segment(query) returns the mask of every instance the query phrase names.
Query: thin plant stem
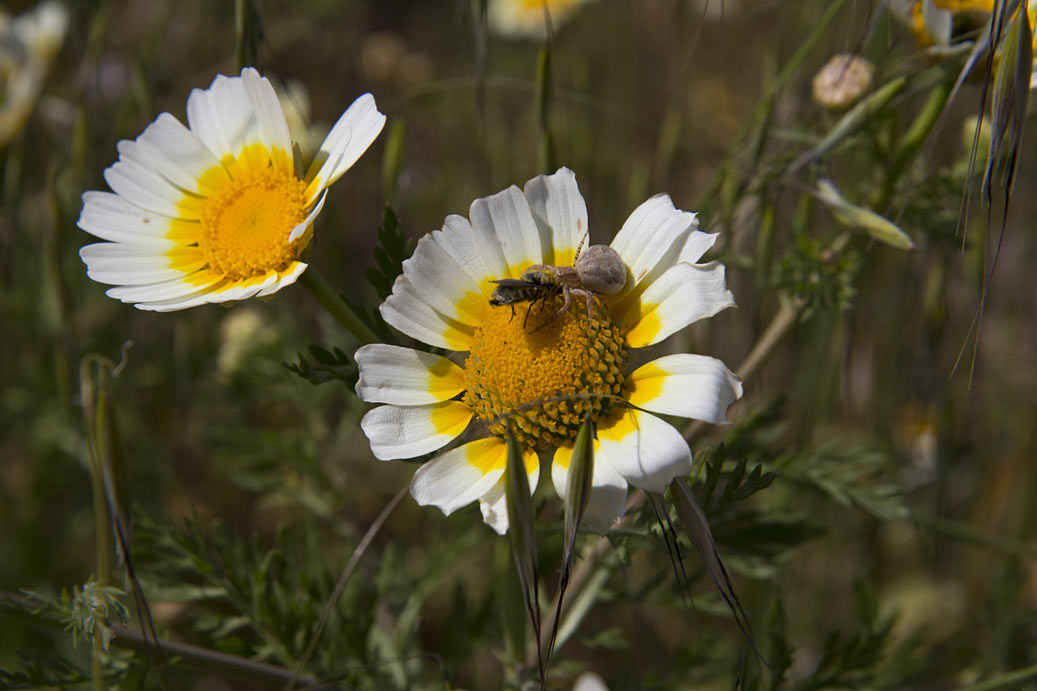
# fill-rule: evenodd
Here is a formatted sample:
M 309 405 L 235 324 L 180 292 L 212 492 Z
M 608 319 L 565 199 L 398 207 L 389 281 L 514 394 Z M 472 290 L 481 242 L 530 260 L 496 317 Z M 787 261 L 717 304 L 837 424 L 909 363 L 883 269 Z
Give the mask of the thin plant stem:
M 991 691 L 1011 685 L 1013 686 L 1021 682 L 1031 679 L 1037 678 L 1037 664 L 1029 667 L 1024 668 L 998 676 L 976 684 L 960 687 L 957 691 Z
M 322 612 L 316 628 L 302 656 L 295 665 L 296 672 L 300 671 L 308 662 L 315 650 L 321 636 L 350 578 L 366 551 L 389 517 L 409 490 L 409 484 L 401 488 L 389 501 L 372 523 L 358 544 L 339 577 L 327 602 Z M 288 679 L 284 687 L 284 691 L 289 691 L 297 682 L 293 679 Z
M 311 264 L 300 277 L 299 282 L 332 316 L 354 336 L 361 345 L 374 342 L 379 340 L 376 334 L 367 326 L 363 323 L 353 310 L 324 279 Z
M 104 465 L 108 459 L 102 457 L 107 447 L 106 430 L 106 398 L 102 379 L 105 375 L 105 367 L 93 362 L 84 365 L 81 383 L 84 394 L 84 420 L 87 430 L 91 480 L 93 511 L 95 522 L 95 557 L 96 581 L 102 587 L 110 585 L 111 575 L 111 523 L 104 485 Z M 103 653 L 102 637 L 96 629 L 92 637 L 92 657 L 91 662 L 92 686 L 95 691 L 102 691 L 104 687 L 101 660 Z M 94 375 L 91 379 L 91 368 Z
M 550 644 L 551 632 L 555 626 L 556 616 L 559 621 L 570 608 L 582 590 L 591 580 L 596 570 L 611 548 L 611 542 L 607 536 L 601 536 L 572 571 L 564 599 L 559 606 L 559 599 L 557 593 L 547 608 L 541 631 L 539 643 L 540 649 L 545 652 Z M 635 512 L 645 503 L 646 495 L 641 489 L 631 495 L 627 503 L 626 514 L 616 525 L 614 529 L 621 529 L 633 522 Z M 529 667 L 537 663 L 537 654 L 534 649 L 528 653 L 526 662 Z
M 798 72 L 800 67 L 813 52 L 814 47 L 825 36 L 829 34 L 828 27 L 845 4 L 845 0 L 833 0 L 813 26 L 812 30 L 786 64 L 776 78 L 768 87 L 766 92 L 746 119 L 742 128 L 735 138 L 735 144 L 730 149 L 697 203 L 692 208 L 702 209 L 706 205 L 706 201 L 715 198 L 741 150 L 741 144 L 757 129 L 760 119 L 766 117 L 778 93 Z
M 1024 541 L 984 531 L 966 523 L 916 512 L 910 516 L 921 528 L 964 542 L 972 544 L 976 546 L 1030 559 L 1037 560 L 1037 546 Z
M 112 625 L 111 645 L 153 657 L 157 648 L 161 649 L 168 659 L 176 660 L 176 664 L 193 669 L 215 672 L 224 676 L 251 682 L 267 688 L 280 688 L 287 680 L 299 688 L 327 690 L 339 688 L 332 684 L 323 684 L 316 678 L 296 674 L 283 668 L 237 656 L 193 645 L 170 641 L 156 641 L 127 627 Z M 0 613 L 13 616 L 38 626 L 56 629 L 65 629 L 65 623 L 56 616 L 38 613 L 39 605 L 19 595 L 0 590 Z
M 802 298 L 796 297 L 783 301 L 778 311 L 749 353 L 735 371 L 743 382 L 751 378 L 770 355 L 796 322 L 806 303 Z M 683 434 L 686 440 L 690 442 L 700 437 L 709 427 L 709 423 L 693 420 L 685 427 Z

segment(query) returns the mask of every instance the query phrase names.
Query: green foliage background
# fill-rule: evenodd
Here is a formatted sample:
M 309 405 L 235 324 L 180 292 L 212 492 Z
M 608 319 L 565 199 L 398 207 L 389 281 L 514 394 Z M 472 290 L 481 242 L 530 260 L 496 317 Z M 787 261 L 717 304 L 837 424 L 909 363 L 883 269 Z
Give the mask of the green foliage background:
M 308 260 L 363 313 L 372 315 L 412 242 L 475 200 L 562 164 L 574 169 L 589 208 L 593 240 L 607 243 L 634 206 L 661 191 L 722 237 L 716 251 L 739 306 L 667 340 L 660 352 L 704 352 L 737 366 L 779 314 L 791 319 L 785 336 L 746 382 L 746 398 L 730 411 L 736 423 L 696 439 L 694 484 L 768 667 L 759 664 L 688 542 L 664 529 L 646 504 L 612 542 L 584 588 L 585 600 L 552 664 L 549 687 L 569 689 L 582 669 L 598 672 L 613 689 L 760 688 L 1021 688 L 1037 676 L 1037 474 L 1037 302 L 1033 136 L 1023 142 L 1022 163 L 975 355 L 973 321 L 999 227 L 989 228 L 966 165 L 971 135 L 962 122 L 980 109 L 980 83 L 970 82 L 914 152 L 905 138 L 932 95 L 953 82 L 962 61 L 931 62 L 877 2 L 815 0 L 729 3 L 724 19 L 704 19 L 696 5 L 682 0 L 598 0 L 557 30 L 542 67 L 541 43 L 486 35 L 478 2 L 331 1 L 239 3 L 261 20 L 259 34 L 236 38 L 234 3 L 126 0 L 71 2 L 71 31 L 23 135 L 0 153 L 0 431 L 0 688 L 89 684 L 94 605 L 114 625 L 122 602 L 136 631 L 139 608 L 117 566 L 113 584 L 128 594 L 84 588 L 98 573 L 95 529 L 80 362 L 91 352 L 124 364 L 106 386 L 118 424 L 112 445 L 132 534 L 133 563 L 160 637 L 253 660 L 353 689 L 517 688 L 529 681 L 519 643 L 529 637 L 508 549 L 471 507 L 448 518 L 403 499 L 351 577 L 310 657 L 304 653 L 340 572 L 369 525 L 414 472 L 411 462 L 375 462 L 358 424 L 366 407 L 352 394 L 354 340 L 299 287 L 228 309 L 210 306 L 164 316 L 111 301 L 86 275 L 76 251 L 92 239 L 75 227 L 82 191 L 101 188 L 118 139 L 133 138 L 164 109 L 183 119 L 188 91 L 239 69 L 237 56 L 253 46 L 263 74 L 304 86 L 315 128 L 327 127 L 358 94 L 371 90 L 390 123 L 371 149 L 330 192 Z M 833 53 L 859 51 L 876 63 L 878 85 L 906 78 L 891 100 L 824 150 L 817 146 L 841 119 L 810 100 L 810 77 Z M 102 658 L 106 684 L 126 688 L 255 688 L 261 681 L 125 649 L 118 635 Z M 821 178 L 831 178 L 846 200 L 894 220 L 918 248 L 909 253 L 848 228 L 810 192 Z M 543 603 L 551 601 L 561 546 L 561 504 L 544 490 L 537 497 Z M 969 216 L 961 216 L 963 189 L 973 193 Z

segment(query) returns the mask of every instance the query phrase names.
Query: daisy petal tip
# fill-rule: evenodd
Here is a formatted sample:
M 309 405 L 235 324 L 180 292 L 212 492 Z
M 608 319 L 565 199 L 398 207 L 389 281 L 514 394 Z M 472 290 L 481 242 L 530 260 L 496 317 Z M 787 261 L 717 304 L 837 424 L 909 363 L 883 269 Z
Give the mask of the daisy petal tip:
M 498 535 L 503 536 L 507 534 L 509 526 L 505 505 L 502 509 L 501 502 L 490 503 L 484 499 L 480 499 L 480 509 L 484 522 L 495 531 Z

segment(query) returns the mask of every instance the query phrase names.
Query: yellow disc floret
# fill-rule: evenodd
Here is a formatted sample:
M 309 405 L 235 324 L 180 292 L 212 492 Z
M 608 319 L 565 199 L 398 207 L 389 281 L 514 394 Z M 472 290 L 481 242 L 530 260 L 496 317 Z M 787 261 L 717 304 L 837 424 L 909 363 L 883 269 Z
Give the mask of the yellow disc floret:
M 518 306 L 514 312 L 507 306 L 494 307 L 476 332 L 465 366 L 467 390 L 464 400 L 497 436 L 505 436 L 505 423 L 509 422 L 519 443 L 525 448 L 535 450 L 560 445 L 575 438 L 588 409 L 595 420 L 606 414 L 620 402 L 625 382 L 626 349 L 621 332 L 596 301 L 593 319 L 589 319 L 581 301 L 575 301 L 567 311 L 554 318 L 562 304 L 562 297 L 553 297 L 532 307 Z
M 305 183 L 287 171 L 273 166 L 250 168 L 241 166 L 230 180 L 211 196 L 201 208 L 201 231 L 199 243 L 211 270 L 231 280 L 243 280 L 273 271 L 283 271 L 298 257 L 303 238 L 289 244 L 288 239 L 293 229 L 306 218 Z

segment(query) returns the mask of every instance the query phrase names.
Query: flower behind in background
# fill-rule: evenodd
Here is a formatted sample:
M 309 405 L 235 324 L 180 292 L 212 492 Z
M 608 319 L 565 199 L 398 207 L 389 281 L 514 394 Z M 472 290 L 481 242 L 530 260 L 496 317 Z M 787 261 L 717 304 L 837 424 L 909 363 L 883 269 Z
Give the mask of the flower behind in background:
M 540 475 L 538 453 L 553 454 L 552 479 L 558 494 L 564 498 L 575 438 L 588 412 L 595 424 L 593 489 L 585 516 L 592 527 L 604 531 L 623 513 L 628 484 L 661 493 L 672 479 L 691 472 L 691 451 L 679 431 L 653 413 L 724 423 L 727 407 L 742 395 L 741 381 L 718 359 L 694 354 L 666 355 L 634 369 L 629 366 L 631 351 L 657 343 L 690 324 L 734 305 L 721 263 L 695 264 L 718 237 L 698 231 L 696 215 L 676 209 L 667 195 L 654 196 L 634 210 L 610 245 L 622 261 L 626 281 L 618 294 L 595 297 L 590 307 L 578 294 L 562 313 L 563 296 L 540 292 L 533 301 L 491 306 L 497 279 L 519 279 L 531 265 L 572 266 L 588 227 L 587 210 L 572 171 L 564 168 L 552 175 L 534 178 L 521 190 L 514 186 L 472 204 L 469 219 L 448 215 L 442 229 L 422 237 L 379 311 L 387 322 L 407 335 L 437 348 L 466 353 L 463 367 L 437 354 L 383 344 L 364 345 L 354 355 L 360 369 L 357 393 L 365 401 L 385 404 L 368 411 L 361 424 L 379 460 L 410 458 L 437 451 L 462 434 L 474 418 L 485 425 L 484 436 L 445 452 L 417 469 L 410 490 L 420 505 L 436 505 L 446 514 L 479 499 L 485 521 L 501 534 L 508 529 L 503 477 L 507 458 L 505 423 L 510 424 L 523 453 L 532 488 Z
M 284 112 L 269 81 L 252 68 L 243 69 L 240 77 L 217 76 L 208 90 L 193 89 L 187 104 L 188 128 L 168 112 L 162 114 L 135 140 L 118 143 L 119 160 L 104 172 L 112 192 L 86 191 L 78 227 L 108 242 L 87 245 L 79 251 L 92 280 L 117 285 L 106 294 L 143 309 L 163 311 L 269 295 L 294 282 L 308 266 L 300 260 L 312 239 L 312 226 L 324 203 L 327 187 L 351 167 L 378 135 L 386 121 L 369 93 L 358 98 L 331 129 L 304 176 L 298 177 L 303 163 L 294 159 L 292 143 Z
M 914 0 L 907 22 L 918 42 L 937 56 L 948 50 L 952 50 L 961 43 L 974 41 L 980 32 L 986 30 L 986 25 L 995 6 L 995 0 Z M 1026 6 L 1031 30 L 1037 22 L 1037 0 L 1027 0 Z M 1037 88 L 1037 62 L 1031 76 L 1030 89 Z M 1033 46 L 1035 58 L 1037 58 L 1037 32 L 1034 32 Z
M 871 87 L 874 77 L 874 68 L 870 62 L 861 56 L 846 54 L 833 56 L 815 76 L 812 83 L 814 101 L 829 109 L 845 109 L 857 102 Z
M 12 18 L 0 9 L 0 149 L 4 148 L 23 127 L 42 88 L 47 72 L 63 41 L 68 25 L 68 11 L 59 2 L 43 2 L 33 10 Z
M 548 36 L 548 17 L 552 30 L 556 30 L 570 18 L 587 0 L 489 0 L 488 13 L 488 23 L 491 30 L 498 35 L 520 38 L 542 39 Z

